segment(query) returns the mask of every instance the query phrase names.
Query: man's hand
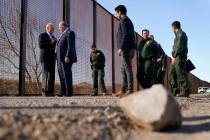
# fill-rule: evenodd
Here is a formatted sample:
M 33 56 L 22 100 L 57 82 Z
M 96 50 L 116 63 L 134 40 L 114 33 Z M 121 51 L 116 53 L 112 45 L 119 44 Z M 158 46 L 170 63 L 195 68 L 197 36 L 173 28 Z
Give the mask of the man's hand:
M 120 57 L 122 54 L 122 49 L 118 49 L 118 52 L 117 52 L 119 55 Z
M 69 63 L 70 61 L 68 57 L 65 57 L 65 63 Z
M 51 45 L 55 45 L 57 43 L 57 39 L 53 39 L 55 40 L 51 41 Z
M 160 63 L 162 59 L 160 58 L 156 60 L 159 64 Z
M 176 63 L 176 59 L 174 58 L 172 58 L 171 64 L 175 64 Z

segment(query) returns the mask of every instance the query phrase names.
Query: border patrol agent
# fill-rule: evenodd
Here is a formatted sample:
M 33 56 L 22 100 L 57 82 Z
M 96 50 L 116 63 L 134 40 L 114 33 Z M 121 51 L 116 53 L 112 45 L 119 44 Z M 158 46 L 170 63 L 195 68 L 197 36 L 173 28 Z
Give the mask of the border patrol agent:
M 186 34 L 181 28 L 181 23 L 178 21 L 176 21 L 172 23 L 172 27 L 174 34 L 175 32 L 175 36 L 172 54 L 172 59 L 170 73 L 170 82 L 172 90 L 175 96 L 176 95 L 180 97 L 189 97 L 190 90 L 188 78 L 187 79 L 186 65 L 188 50 L 188 45 L 187 47 L 188 39 Z
M 155 41 L 149 37 L 149 30 L 145 29 L 143 30 L 142 31 L 143 39 L 140 43 L 138 47 L 138 66 L 137 75 L 137 79 L 140 84 L 144 89 L 149 88 L 154 84 L 155 80 L 155 63 L 157 52 L 156 41 Z
M 105 83 L 104 80 L 105 74 L 104 70 L 105 64 L 105 57 L 102 51 L 98 50 L 97 51 L 96 45 L 93 44 L 91 47 L 92 51 L 90 55 L 90 60 L 92 72 L 93 86 L 93 94 L 90 95 L 93 96 L 97 96 L 98 94 L 98 85 L 101 90 L 102 94 L 105 95 L 106 93 Z

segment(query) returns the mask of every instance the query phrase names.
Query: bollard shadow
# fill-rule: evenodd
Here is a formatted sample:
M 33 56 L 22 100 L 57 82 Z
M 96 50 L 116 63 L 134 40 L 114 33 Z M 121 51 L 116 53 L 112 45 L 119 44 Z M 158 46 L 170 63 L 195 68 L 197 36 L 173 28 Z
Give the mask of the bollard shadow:
M 169 133 L 184 133 L 189 134 L 193 133 L 210 132 L 210 116 L 195 116 L 193 117 L 184 117 L 183 120 L 183 125 L 178 128 L 175 129 L 175 128 L 164 130 L 164 132 Z
M 109 108 L 114 110 L 118 110 L 117 111 L 121 109 L 118 107 L 106 105 L 102 106 L 92 105 L 70 105 L 66 106 L 55 104 L 56 105 L 48 106 L 0 106 L 0 110 L 16 110 L 20 109 L 18 110 L 25 109 L 38 109 L 42 110 L 49 109 L 56 109 L 54 110 L 59 109 L 100 109 L 105 110 L 103 109 Z
M 199 116 L 189 117 L 185 117 L 183 118 L 183 122 L 187 122 L 196 121 L 209 120 L 210 122 L 210 116 L 206 115 L 207 116 Z

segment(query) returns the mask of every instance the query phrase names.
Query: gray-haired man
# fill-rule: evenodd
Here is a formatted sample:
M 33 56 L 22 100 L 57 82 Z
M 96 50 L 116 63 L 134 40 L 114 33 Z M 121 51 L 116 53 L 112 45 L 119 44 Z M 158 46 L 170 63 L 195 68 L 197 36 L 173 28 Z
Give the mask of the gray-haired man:
M 46 32 L 40 34 L 39 39 L 40 55 L 40 59 L 42 67 L 42 92 L 43 96 L 54 96 L 54 92 L 55 74 L 55 48 L 57 40 L 54 36 L 53 34 L 54 32 L 54 26 L 52 23 L 48 23 L 46 26 Z

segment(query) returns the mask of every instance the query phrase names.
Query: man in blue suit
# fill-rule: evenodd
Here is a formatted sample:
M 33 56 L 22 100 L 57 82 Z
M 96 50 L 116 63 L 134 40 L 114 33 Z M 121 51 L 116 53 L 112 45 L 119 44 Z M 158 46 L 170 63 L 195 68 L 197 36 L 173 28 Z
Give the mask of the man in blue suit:
M 64 21 L 61 21 L 59 24 L 59 29 L 61 33 L 61 34 L 58 40 L 56 51 L 57 61 L 58 71 L 60 79 L 61 85 L 61 96 L 72 96 L 73 94 L 73 89 L 72 70 L 72 65 L 77 62 L 77 59 L 75 45 L 75 35 L 74 31 L 72 31 Z

